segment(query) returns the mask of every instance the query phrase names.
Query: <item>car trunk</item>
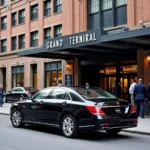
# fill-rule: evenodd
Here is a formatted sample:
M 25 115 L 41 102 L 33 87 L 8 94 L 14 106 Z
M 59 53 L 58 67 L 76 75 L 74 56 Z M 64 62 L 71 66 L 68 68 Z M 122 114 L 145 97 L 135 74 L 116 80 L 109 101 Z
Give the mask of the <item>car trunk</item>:
M 116 99 L 111 99 L 107 98 L 109 99 L 105 99 L 89 100 L 97 103 L 95 104 L 104 111 L 103 112 L 108 116 L 111 117 L 124 117 L 129 116 L 131 111 L 131 107 L 127 101 Z

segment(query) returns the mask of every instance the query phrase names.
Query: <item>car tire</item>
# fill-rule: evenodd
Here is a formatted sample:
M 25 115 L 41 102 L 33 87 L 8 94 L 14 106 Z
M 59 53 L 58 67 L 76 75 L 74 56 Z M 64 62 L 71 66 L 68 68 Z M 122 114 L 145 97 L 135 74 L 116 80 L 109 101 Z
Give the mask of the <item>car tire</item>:
M 77 136 L 78 132 L 76 122 L 73 116 L 69 114 L 68 114 L 64 116 L 61 121 L 61 130 L 64 136 L 68 138 L 73 138 Z
M 106 130 L 106 133 L 110 135 L 116 135 L 122 130 L 120 129 L 109 129 L 111 130 Z
M 11 114 L 11 121 L 12 125 L 16 128 L 24 127 L 24 124 L 22 123 L 23 119 L 22 113 L 17 109 L 14 109 Z

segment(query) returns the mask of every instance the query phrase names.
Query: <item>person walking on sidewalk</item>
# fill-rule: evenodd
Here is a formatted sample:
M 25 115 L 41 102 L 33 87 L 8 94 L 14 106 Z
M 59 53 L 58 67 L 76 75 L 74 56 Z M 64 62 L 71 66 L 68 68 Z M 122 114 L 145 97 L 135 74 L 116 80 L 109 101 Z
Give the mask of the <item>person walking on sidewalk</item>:
M 0 107 L 2 107 L 3 103 L 3 97 L 4 91 L 1 84 L 0 85 Z
M 144 118 L 144 103 L 146 99 L 146 87 L 143 83 L 142 79 L 139 79 L 137 86 L 136 84 L 135 87 L 134 91 L 136 104 L 137 105 L 136 110 L 138 117 L 140 113 L 141 118 Z
M 129 91 L 130 95 L 131 103 L 134 107 L 135 104 L 134 93 L 135 86 L 136 84 L 136 80 L 134 78 L 132 81 L 131 87 L 130 85 Z

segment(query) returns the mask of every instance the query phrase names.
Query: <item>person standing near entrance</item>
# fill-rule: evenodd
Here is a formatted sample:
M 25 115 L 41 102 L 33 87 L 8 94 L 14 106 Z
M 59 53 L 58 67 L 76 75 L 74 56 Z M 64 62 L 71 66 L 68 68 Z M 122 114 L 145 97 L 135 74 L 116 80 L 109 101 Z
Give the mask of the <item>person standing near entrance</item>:
M 135 104 L 134 99 L 134 91 L 136 83 L 136 80 L 134 78 L 132 81 L 131 87 L 130 85 L 129 91 L 130 95 L 131 103 L 134 107 Z
M 86 89 L 90 88 L 89 87 L 89 83 L 87 81 L 86 83 Z
M 59 78 L 57 81 L 57 86 L 60 86 L 58 87 L 62 86 L 62 82 Z
M 137 105 L 136 110 L 138 117 L 140 113 L 141 118 L 144 118 L 144 103 L 146 99 L 146 87 L 143 83 L 142 79 L 139 79 L 137 86 L 136 84 L 135 87 L 134 91 L 136 104 Z
M 119 98 L 121 98 L 121 83 L 119 82 L 117 83 L 116 84 L 114 88 L 114 95 Z
M 3 90 L 1 83 L 0 85 L 0 105 L 2 108 L 3 102 L 4 88 Z

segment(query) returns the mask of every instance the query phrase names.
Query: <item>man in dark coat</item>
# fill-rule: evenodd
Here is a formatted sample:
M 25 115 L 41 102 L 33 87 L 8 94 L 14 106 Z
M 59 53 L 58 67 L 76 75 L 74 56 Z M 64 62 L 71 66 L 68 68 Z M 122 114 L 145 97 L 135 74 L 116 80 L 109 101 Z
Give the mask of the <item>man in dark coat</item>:
M 119 81 L 115 86 L 114 89 L 114 95 L 119 98 L 121 98 L 121 86 Z
M 146 87 L 143 83 L 142 79 L 139 79 L 139 81 L 137 85 L 135 85 L 135 87 L 134 91 L 136 104 L 137 105 L 136 110 L 138 117 L 140 113 L 141 118 L 144 118 L 144 104 L 146 97 Z

